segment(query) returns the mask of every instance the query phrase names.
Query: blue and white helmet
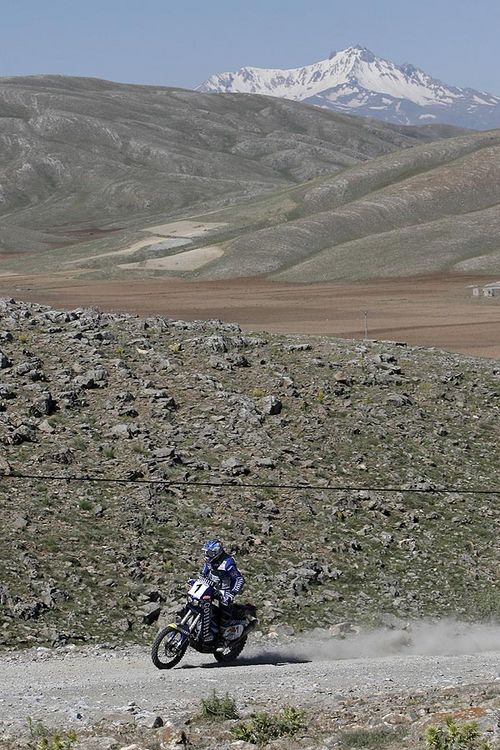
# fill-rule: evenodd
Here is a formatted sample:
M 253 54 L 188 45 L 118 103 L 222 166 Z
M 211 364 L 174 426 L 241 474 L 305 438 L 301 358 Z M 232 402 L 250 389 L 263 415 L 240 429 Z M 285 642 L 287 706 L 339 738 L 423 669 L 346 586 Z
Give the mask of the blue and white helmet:
M 205 561 L 208 563 L 212 563 L 224 554 L 224 549 L 222 544 L 219 540 L 213 539 L 208 541 L 204 544 L 202 549 L 204 556 Z

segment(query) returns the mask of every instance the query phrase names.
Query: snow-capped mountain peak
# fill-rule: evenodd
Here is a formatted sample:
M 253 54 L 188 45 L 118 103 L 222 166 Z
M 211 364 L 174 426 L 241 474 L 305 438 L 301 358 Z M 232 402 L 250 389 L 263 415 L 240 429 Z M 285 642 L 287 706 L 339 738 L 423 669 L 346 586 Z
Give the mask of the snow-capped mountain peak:
M 262 94 L 305 102 L 347 113 L 352 113 L 405 124 L 421 124 L 427 122 L 443 122 L 473 128 L 485 128 L 500 127 L 500 98 L 470 89 L 461 89 L 441 82 L 410 63 L 400 65 L 376 56 L 367 48 L 357 45 L 338 52 L 332 52 L 328 59 L 295 69 L 268 69 L 253 67 L 244 67 L 237 71 L 211 75 L 197 90 L 211 92 Z

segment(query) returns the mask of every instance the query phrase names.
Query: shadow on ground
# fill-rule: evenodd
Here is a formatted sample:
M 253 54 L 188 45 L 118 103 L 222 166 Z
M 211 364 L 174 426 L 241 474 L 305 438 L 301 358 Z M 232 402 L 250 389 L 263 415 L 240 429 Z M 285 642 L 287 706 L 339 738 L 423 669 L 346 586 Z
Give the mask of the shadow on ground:
M 260 653 L 253 656 L 238 658 L 236 661 L 228 663 L 208 662 L 200 665 L 184 664 L 178 669 L 190 669 L 201 668 L 206 669 L 217 668 L 238 667 L 268 665 L 279 666 L 290 664 L 299 664 L 308 663 L 312 660 L 303 657 L 285 653 L 275 652 L 270 652 Z

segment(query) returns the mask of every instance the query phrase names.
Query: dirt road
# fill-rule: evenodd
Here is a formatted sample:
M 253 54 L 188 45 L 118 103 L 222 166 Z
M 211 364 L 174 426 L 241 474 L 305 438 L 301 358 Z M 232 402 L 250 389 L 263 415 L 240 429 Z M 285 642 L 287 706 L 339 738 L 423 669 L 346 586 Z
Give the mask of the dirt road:
M 495 682 L 500 679 L 500 651 L 457 656 L 405 655 L 340 660 L 308 657 L 295 646 L 254 646 L 236 666 L 218 666 L 210 656 L 201 657 L 190 651 L 179 666 L 171 671 L 157 671 L 150 662 L 148 649 L 139 647 L 111 650 L 100 648 L 65 649 L 53 651 L 42 650 L 3 655 L 0 659 L 0 733 L 26 724 L 28 716 L 49 725 L 82 727 L 104 718 L 121 721 L 146 712 L 173 717 L 199 710 L 200 700 L 215 689 L 234 695 L 240 707 L 273 706 L 289 703 L 298 706 L 333 706 L 348 695 L 354 697 L 369 696 L 376 693 L 401 693 L 412 690 Z

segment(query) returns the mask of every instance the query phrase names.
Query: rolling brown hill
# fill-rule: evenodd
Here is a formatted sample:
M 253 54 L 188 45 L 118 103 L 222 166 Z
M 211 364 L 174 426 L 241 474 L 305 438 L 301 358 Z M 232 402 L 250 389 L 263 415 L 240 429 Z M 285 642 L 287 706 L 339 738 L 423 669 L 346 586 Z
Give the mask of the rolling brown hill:
M 500 130 L 435 142 L 385 156 L 287 193 L 288 209 L 285 219 L 277 220 L 273 226 L 257 229 L 249 228 L 224 246 L 224 255 L 197 271 L 204 278 L 225 278 L 263 274 L 284 281 L 314 281 L 401 276 L 439 271 L 500 272 Z M 214 221 L 222 220 L 223 214 L 215 214 Z
M 244 95 L 210 95 L 186 90 L 121 84 L 94 79 L 53 76 L 0 78 L 0 252 L 16 252 L 72 244 L 86 232 L 91 239 L 100 236 L 98 230 L 130 226 L 140 217 L 175 215 L 195 207 L 215 207 L 324 174 L 334 173 L 366 160 L 455 132 L 452 127 L 411 129 L 338 115 L 298 103 Z

